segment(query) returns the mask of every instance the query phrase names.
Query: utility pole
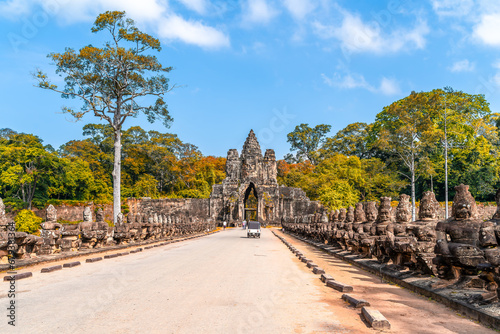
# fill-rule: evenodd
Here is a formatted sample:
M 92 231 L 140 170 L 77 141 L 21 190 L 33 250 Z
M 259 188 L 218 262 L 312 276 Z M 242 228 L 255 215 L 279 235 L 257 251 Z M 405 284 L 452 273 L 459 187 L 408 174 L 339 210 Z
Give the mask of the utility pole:
M 448 208 L 448 153 L 447 132 L 447 111 L 446 96 L 446 92 L 445 94 L 445 100 L 444 121 L 444 132 L 445 150 L 444 154 L 445 162 L 445 219 L 448 219 L 449 215 Z

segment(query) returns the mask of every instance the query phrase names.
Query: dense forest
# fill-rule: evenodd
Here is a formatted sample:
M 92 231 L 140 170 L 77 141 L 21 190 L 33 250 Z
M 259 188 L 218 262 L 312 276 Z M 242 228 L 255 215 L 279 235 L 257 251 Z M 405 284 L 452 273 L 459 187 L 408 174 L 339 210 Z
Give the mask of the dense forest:
M 447 156 L 450 199 L 453 195 L 453 186 L 462 183 L 469 184 L 472 193 L 479 201 L 493 201 L 495 192 L 499 185 L 499 164 L 498 115 L 490 111 L 489 105 L 482 95 L 472 95 L 446 88 L 412 94 L 382 109 L 372 124 L 354 122 L 328 138 L 331 126 L 323 124 L 311 127 L 307 124 L 299 124 L 287 137 L 292 152 L 278 162 L 278 182 L 284 185 L 303 188 L 312 200 L 319 200 L 330 208 L 346 207 L 360 201 L 377 199 L 381 196 L 396 196 L 401 193 L 414 194 L 417 200 L 425 190 L 433 190 L 439 200 L 444 200 L 445 162 Z M 109 125 L 88 124 L 83 127 L 84 140 L 71 140 L 56 150 L 34 134 L 27 134 L 8 129 L 0 129 L 0 196 L 7 205 L 17 208 L 41 207 L 48 203 L 93 201 L 99 203 L 112 203 L 113 130 Z M 146 131 L 136 125 L 122 131 L 122 182 L 121 198 L 133 197 L 208 198 L 213 184 L 221 183 L 225 176 L 225 158 L 204 156 L 195 145 L 185 143 L 175 134 Z

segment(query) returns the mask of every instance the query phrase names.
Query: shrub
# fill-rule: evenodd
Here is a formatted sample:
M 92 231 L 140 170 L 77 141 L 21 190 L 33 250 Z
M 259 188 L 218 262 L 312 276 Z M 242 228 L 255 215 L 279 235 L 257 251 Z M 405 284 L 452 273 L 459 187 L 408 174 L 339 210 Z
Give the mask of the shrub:
M 24 209 L 20 211 L 15 218 L 16 230 L 20 232 L 27 232 L 33 234 L 37 233 L 40 228 L 40 223 L 42 223 L 43 219 L 35 215 L 33 211 Z

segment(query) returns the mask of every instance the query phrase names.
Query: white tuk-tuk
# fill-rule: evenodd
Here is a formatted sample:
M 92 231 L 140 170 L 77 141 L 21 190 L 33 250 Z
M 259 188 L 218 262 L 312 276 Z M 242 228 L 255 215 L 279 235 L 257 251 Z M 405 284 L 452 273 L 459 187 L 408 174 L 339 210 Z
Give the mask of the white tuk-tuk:
M 260 223 L 256 221 L 249 221 L 247 224 L 247 237 L 256 237 L 260 238 Z

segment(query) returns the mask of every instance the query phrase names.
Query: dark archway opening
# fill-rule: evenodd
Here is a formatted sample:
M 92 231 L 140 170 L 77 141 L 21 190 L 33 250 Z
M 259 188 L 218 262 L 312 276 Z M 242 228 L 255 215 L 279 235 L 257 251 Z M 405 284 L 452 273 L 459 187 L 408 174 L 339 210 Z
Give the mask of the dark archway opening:
M 250 182 L 250 184 L 245 192 L 244 205 L 244 220 L 249 221 L 257 221 L 258 203 L 258 198 L 256 189 L 254 184 Z

